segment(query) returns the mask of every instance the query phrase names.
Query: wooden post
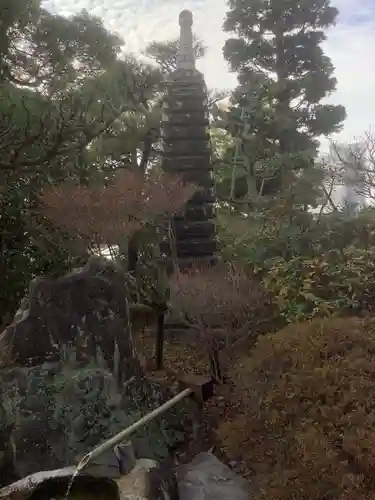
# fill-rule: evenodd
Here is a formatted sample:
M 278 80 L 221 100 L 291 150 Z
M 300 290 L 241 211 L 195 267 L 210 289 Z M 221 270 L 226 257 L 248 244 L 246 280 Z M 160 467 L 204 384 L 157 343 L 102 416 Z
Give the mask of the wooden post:
M 155 358 L 156 370 L 162 370 L 164 365 L 164 327 L 165 317 L 164 312 L 159 312 L 157 320 L 156 345 L 155 343 Z
M 210 363 L 211 375 L 216 382 L 220 384 L 223 383 L 223 377 L 220 365 L 220 351 L 218 346 L 214 339 L 211 338 L 208 342 L 209 342 L 208 354 Z

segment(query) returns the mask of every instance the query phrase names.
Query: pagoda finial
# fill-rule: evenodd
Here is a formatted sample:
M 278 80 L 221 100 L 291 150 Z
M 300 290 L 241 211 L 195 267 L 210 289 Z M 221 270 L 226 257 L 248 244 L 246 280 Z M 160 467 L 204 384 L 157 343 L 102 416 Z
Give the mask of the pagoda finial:
M 193 35 L 192 33 L 193 17 L 192 13 L 188 10 L 182 10 L 179 16 L 180 33 L 179 50 L 177 57 L 177 69 L 190 70 L 195 70 L 195 58 L 193 44 Z

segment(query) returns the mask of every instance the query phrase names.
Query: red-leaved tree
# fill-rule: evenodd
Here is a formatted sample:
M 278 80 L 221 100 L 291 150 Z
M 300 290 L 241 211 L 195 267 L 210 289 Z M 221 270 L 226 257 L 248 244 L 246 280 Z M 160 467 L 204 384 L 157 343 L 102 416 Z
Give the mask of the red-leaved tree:
M 152 177 L 145 177 L 142 173 L 120 169 L 108 185 L 84 185 L 71 181 L 48 187 L 43 190 L 40 196 L 44 214 L 58 225 L 71 233 L 77 234 L 97 245 L 119 245 L 128 240 L 134 233 L 147 226 L 158 224 L 160 220 L 170 217 L 181 209 L 196 189 L 193 185 L 184 183 L 178 177 L 163 175 L 158 178 Z

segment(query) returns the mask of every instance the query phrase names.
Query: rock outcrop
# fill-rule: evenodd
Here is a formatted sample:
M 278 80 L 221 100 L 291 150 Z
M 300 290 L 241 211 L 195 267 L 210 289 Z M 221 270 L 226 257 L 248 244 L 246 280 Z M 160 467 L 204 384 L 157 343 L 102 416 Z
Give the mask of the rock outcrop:
M 139 374 L 120 387 L 111 373 L 101 360 L 92 359 L 90 365 L 74 362 L 71 355 L 71 359 L 29 368 L 15 368 L 0 371 L 0 437 L 2 428 L 4 440 L 0 444 L 0 486 L 4 486 L 15 480 L 40 471 L 60 468 L 77 462 L 87 453 L 166 401 L 173 394 Z M 181 403 L 131 436 L 136 458 L 146 458 L 163 461 L 168 458 L 171 449 L 185 438 L 185 431 L 192 427 L 187 408 Z
M 130 322 L 128 291 L 124 274 L 113 262 L 93 256 L 85 266 L 57 279 L 38 278 L 31 283 L 28 296 L 24 300 L 12 323 L 0 336 L 1 365 L 36 366 L 48 361 L 59 361 L 63 347 L 75 346 L 78 357 L 94 358 L 99 347 L 107 362 L 113 365 L 117 353 L 120 359 L 130 359 L 134 357 L 134 350 Z
M 173 395 L 170 391 L 147 378 L 134 350 L 129 308 L 129 288 L 123 272 L 113 263 L 104 259 L 92 258 L 85 267 L 58 279 L 38 279 L 30 287 L 29 294 L 12 323 L 0 336 L 0 486 L 38 471 L 63 467 L 76 462 L 90 450 L 162 404 Z M 168 456 L 170 448 L 183 439 L 185 430 L 191 428 L 187 407 L 181 404 L 133 435 L 133 444 L 137 458 L 162 459 Z

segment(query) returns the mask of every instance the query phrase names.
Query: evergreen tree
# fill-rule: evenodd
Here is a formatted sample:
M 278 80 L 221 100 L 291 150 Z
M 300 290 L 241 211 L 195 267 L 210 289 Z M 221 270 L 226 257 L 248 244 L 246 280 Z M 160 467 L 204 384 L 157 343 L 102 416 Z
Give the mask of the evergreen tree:
M 157 63 L 164 75 L 166 79 L 177 69 L 177 58 L 179 47 L 179 38 L 158 42 L 155 41 L 150 43 L 146 48 L 144 55 Z M 207 99 L 208 109 L 211 110 L 214 105 L 225 98 L 228 97 L 229 93 L 226 89 L 207 89 Z M 193 46 L 196 60 L 204 58 L 206 53 L 206 48 L 202 41 L 194 35 L 193 37 Z
M 87 244 L 82 244 L 78 237 L 73 238 L 58 228 L 46 217 L 41 209 L 39 195 L 45 184 L 56 185 L 62 180 L 75 178 L 85 182 L 95 176 L 103 181 L 103 174 L 129 162 L 133 152 L 142 149 L 147 126 L 143 124 L 148 102 L 162 82 L 161 73 L 128 57 L 120 59 L 119 54 L 123 41 L 106 30 L 100 20 L 83 12 L 68 18 L 50 13 L 41 6 L 40 0 L 2 0 L 0 11 L 0 227 L 0 322 L 7 323 L 14 313 L 31 279 L 40 274 L 60 274 L 87 257 Z M 142 118 L 128 131 L 135 115 Z
M 329 0 L 229 0 L 229 8 L 224 25 L 224 30 L 237 36 L 226 41 L 223 51 L 232 71 L 237 71 L 239 84 L 233 95 L 231 108 L 224 119 L 225 127 L 235 139 L 235 144 L 226 156 L 219 185 L 222 197 L 246 204 L 248 211 L 261 211 L 269 220 L 275 215 L 286 217 L 287 224 L 291 224 L 291 218 L 317 204 L 322 192 L 323 170 L 316 160 L 319 137 L 339 131 L 345 116 L 345 107 L 320 103 L 335 90 L 336 80 L 333 75 L 334 68 L 330 60 L 323 52 L 321 45 L 325 38 L 324 30 L 334 24 L 338 10 L 329 5 Z
M 318 144 L 317 139 L 320 135 L 327 135 L 339 131 L 345 116 L 345 108 L 339 105 L 321 104 L 322 100 L 335 90 L 336 80 L 333 74 L 334 68 L 330 60 L 323 52 L 321 45 L 326 38 L 324 30 L 334 24 L 338 11 L 330 5 L 329 0 L 229 0 L 229 8 L 224 25 L 224 30 L 235 34 L 236 38 L 229 38 L 224 45 L 224 56 L 228 61 L 232 70 L 238 72 L 238 79 L 241 86 L 252 85 L 260 80 L 268 86 L 272 85 L 275 127 L 272 134 L 282 152 L 291 152 L 316 149 Z
M 179 47 L 179 37 L 174 39 L 160 42 L 157 41 L 151 42 L 146 48 L 144 55 L 154 60 L 161 68 L 164 73 L 169 74 L 177 69 L 177 58 Z M 194 36 L 193 41 L 195 57 L 197 60 L 205 56 L 206 48 L 201 40 Z

